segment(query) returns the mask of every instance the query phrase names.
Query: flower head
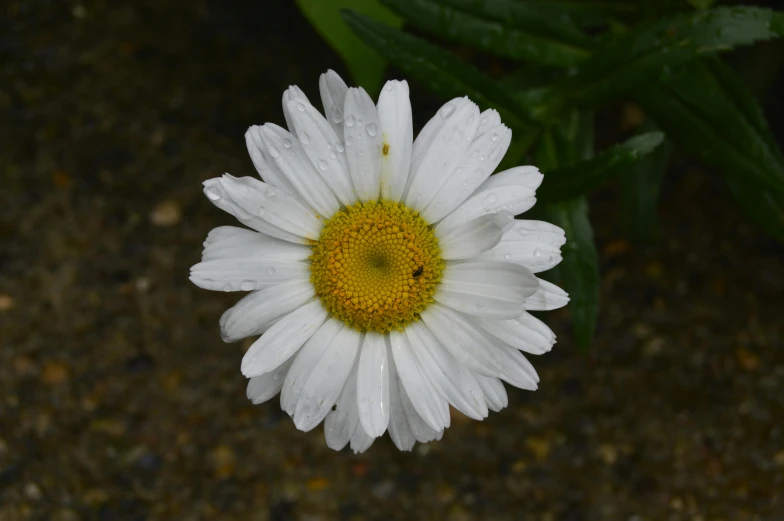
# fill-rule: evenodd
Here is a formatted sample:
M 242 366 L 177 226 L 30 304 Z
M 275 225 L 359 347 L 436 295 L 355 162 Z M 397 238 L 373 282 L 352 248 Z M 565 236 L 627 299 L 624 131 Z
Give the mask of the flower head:
M 262 180 L 225 176 L 205 181 L 205 194 L 215 205 L 236 217 L 246 228 L 225 226 L 214 229 L 205 240 L 202 262 L 191 268 L 191 281 L 205 289 L 251 292 L 220 317 L 221 334 L 227 342 L 261 334 L 242 359 L 242 373 L 249 378 L 247 393 L 253 403 L 263 403 L 280 393 L 281 405 L 300 430 L 309 431 L 324 420 L 326 444 L 337 451 L 347 444 L 360 453 L 387 430 L 398 449 L 410 450 L 415 443 L 439 439 L 450 424 L 449 406 L 478 421 L 508 405 L 504 382 L 528 390 L 537 389 L 538 375 L 522 353 L 540 354 L 550 350 L 556 338 L 550 329 L 526 311 L 555 309 L 569 301 L 564 291 L 534 275 L 560 263 L 564 232 L 549 223 L 512 218 L 532 207 L 542 176 L 534 166 L 517 167 L 492 175 L 510 144 L 511 133 L 494 110 L 481 111 L 467 98 L 454 99 L 443 106 L 414 140 L 407 82 L 390 80 L 383 89 L 376 105 L 362 88 L 348 88 L 335 72 L 321 75 L 319 86 L 326 117 L 313 107 L 300 89 L 291 86 L 282 97 L 288 131 L 271 123 L 249 129 L 245 136 L 250 156 Z

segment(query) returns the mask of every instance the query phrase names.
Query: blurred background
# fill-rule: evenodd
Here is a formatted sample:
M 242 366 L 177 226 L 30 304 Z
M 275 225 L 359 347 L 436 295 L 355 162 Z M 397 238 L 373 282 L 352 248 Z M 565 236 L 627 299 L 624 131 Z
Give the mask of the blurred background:
M 581 350 L 572 338 L 570 307 L 544 317 L 560 339 L 551 353 L 533 359 L 542 381 L 534 394 L 509 388 L 510 407 L 478 424 L 456 414 L 442 441 L 400 453 L 385 436 L 362 455 L 328 450 L 321 429 L 300 433 L 274 400 L 256 408 L 248 402 L 238 364 L 250 343 L 223 344 L 217 320 L 240 296 L 202 291 L 188 281 L 188 268 L 200 259 L 201 243 L 210 229 L 233 221 L 203 198 L 201 181 L 221 174 L 256 175 L 242 139 L 247 126 L 268 121 L 284 125 L 280 102 L 283 89 L 295 83 L 317 104 L 319 74 L 332 67 L 350 81 L 345 65 L 290 1 L 14 0 L 0 6 L 0 520 L 327 520 L 402 519 L 583 521 L 588 520 L 784 520 L 784 247 L 743 217 L 720 175 L 676 149 L 661 189 L 657 239 L 641 247 L 624 236 L 617 186 L 610 185 L 589 196 L 601 276 L 601 309 L 593 345 Z M 784 46 L 771 41 L 729 55 L 759 99 L 779 146 L 784 135 Z M 596 142 L 601 148 L 645 124 L 645 112 L 623 99 L 598 112 Z M 444 100 L 411 80 L 415 132 L 432 116 Z M 451 50 L 497 75 L 506 62 L 456 47 Z M 393 65 L 384 77 L 404 77 Z

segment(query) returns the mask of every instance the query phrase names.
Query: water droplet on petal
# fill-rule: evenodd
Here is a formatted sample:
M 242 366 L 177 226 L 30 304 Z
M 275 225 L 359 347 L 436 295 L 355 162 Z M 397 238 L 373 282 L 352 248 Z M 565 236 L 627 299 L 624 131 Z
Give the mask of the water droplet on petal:
M 275 269 L 274 267 L 270 267 L 265 271 L 270 275 L 274 275 L 275 273 Z
M 537 257 L 541 256 L 542 254 L 541 250 L 537 248 L 537 249 L 534 250 L 534 256 Z
M 336 106 L 333 106 L 330 112 L 330 115 L 333 122 L 337 124 L 341 122 L 342 120 L 342 113 L 340 109 Z
M 284 148 L 288 149 L 291 148 L 292 144 L 292 143 L 290 140 L 286 139 L 283 143 Z
M 389 92 L 390 92 L 393 90 L 394 86 L 392 82 L 388 82 L 385 87 L 385 90 Z
M 220 199 L 221 198 L 221 194 L 220 190 L 215 187 L 209 186 L 211 187 L 207 187 L 205 191 L 207 196 L 210 200 L 216 201 Z
M 304 104 L 303 104 L 299 102 L 296 105 L 297 109 L 302 112 L 304 112 L 305 109 Z
M 278 158 L 280 155 L 279 151 L 275 148 L 274 147 L 270 147 L 269 150 L 270 155 L 274 158 Z
M 448 117 L 454 112 L 455 108 L 454 104 L 450 103 L 448 103 L 441 108 L 440 113 L 440 114 L 442 118 L 446 118 Z
M 335 149 L 339 152 L 344 152 L 345 149 L 342 143 L 338 142 L 335 145 Z
M 274 197 L 276 194 L 277 193 L 275 189 L 271 187 L 267 187 L 265 190 L 265 195 L 270 198 Z
M 257 214 L 261 217 L 263 217 L 266 213 L 266 208 L 262 206 L 260 206 L 257 211 Z
M 361 126 L 363 125 L 363 121 L 362 118 L 357 118 L 357 126 Z
M 366 129 L 368 134 L 372 137 L 372 136 L 376 136 L 377 130 L 377 126 L 373 123 L 372 123 L 368 125 Z
M 255 285 L 252 281 L 248 280 L 246 280 L 241 282 L 240 287 L 242 291 L 250 291 L 254 289 Z
M 511 258 L 511 254 L 508 253 L 504 255 L 504 259 L 506 260 L 510 260 Z
M 346 136 L 345 140 L 346 146 L 351 146 L 353 142 L 353 140 L 352 136 L 348 135 L 350 136 Z
M 482 201 L 485 205 L 491 205 L 497 202 L 498 198 L 496 194 L 492 193 L 490 193 L 485 196 Z
M 326 161 L 322 159 L 319 159 L 317 163 L 320 170 L 325 171 L 327 170 L 328 166 Z
M 336 155 L 335 151 L 331 151 L 330 150 L 329 155 L 331 159 L 336 159 L 337 157 L 337 153 Z
M 491 136 L 491 140 L 494 142 L 497 141 L 498 137 L 498 135 L 497 133 L 493 133 Z
M 204 288 L 210 290 L 208 289 L 212 289 L 214 284 L 212 280 L 210 279 L 204 279 L 202 283 Z
M 223 290 L 223 291 L 227 292 L 231 292 L 233 289 L 232 285 L 227 283 L 227 284 L 224 285 Z
M 349 115 L 346 119 L 345 121 L 345 125 L 348 127 L 353 127 L 355 123 L 355 118 L 353 115 Z
M 310 143 L 310 139 L 308 134 L 304 132 L 300 135 L 300 140 L 304 145 L 308 145 Z

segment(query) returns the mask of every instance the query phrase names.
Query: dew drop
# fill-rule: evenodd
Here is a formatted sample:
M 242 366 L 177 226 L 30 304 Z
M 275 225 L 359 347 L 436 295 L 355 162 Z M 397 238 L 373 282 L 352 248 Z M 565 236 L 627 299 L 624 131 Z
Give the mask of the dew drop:
M 483 203 L 487 205 L 491 205 L 497 202 L 498 198 L 496 194 L 491 193 L 491 194 L 486 195 L 483 199 Z
M 353 127 L 355 123 L 355 118 L 353 115 L 349 115 L 346 119 L 345 124 L 348 127 Z
M 205 191 L 207 196 L 210 200 L 216 201 L 220 199 L 221 197 L 221 193 L 217 188 L 210 186 L 212 187 L 207 187 Z
M 506 260 L 510 260 L 511 258 L 511 254 L 508 253 L 504 255 L 504 259 Z
M 261 217 L 263 217 L 266 213 L 266 208 L 262 206 L 260 206 L 257 211 L 257 214 Z
M 440 113 L 441 117 L 443 118 L 447 118 L 454 112 L 455 108 L 454 104 L 450 103 L 448 103 L 441 108 Z
M 337 157 L 337 153 L 336 155 L 335 151 L 331 151 L 330 150 L 329 155 L 331 159 L 336 159 Z
M 334 123 L 340 123 L 342 120 L 342 113 L 340 109 L 336 106 L 335 106 L 331 108 L 330 114 L 331 118 Z
M 319 159 L 317 163 L 320 170 L 325 171 L 326 171 L 328 167 L 327 162 L 323 159 Z
M 212 289 L 214 285 L 213 281 L 210 279 L 204 279 L 202 283 L 204 288 L 210 290 L 208 289 Z
M 346 136 L 345 140 L 346 146 L 351 146 L 353 142 L 353 137 L 349 135 L 350 136 Z
M 310 143 L 310 139 L 308 134 L 304 132 L 298 137 L 300 137 L 300 141 L 305 145 L 307 145 Z
M 357 118 L 357 126 L 362 126 L 363 124 L 363 120 L 361 118 Z
M 534 256 L 537 257 L 541 256 L 542 254 L 541 250 L 537 248 L 537 249 L 534 250 Z
M 275 148 L 274 147 L 270 147 L 269 150 L 270 155 L 274 158 L 278 158 L 280 155 L 279 151 Z
M 493 133 L 491 136 L 491 140 L 494 142 L 497 141 L 498 137 L 498 135 L 497 133 Z
M 276 194 L 277 193 L 275 189 L 271 187 L 267 187 L 265 190 L 265 195 L 270 198 L 274 197 Z
M 366 128 L 367 132 L 371 137 L 376 136 L 377 132 L 377 128 L 375 124 L 374 123 L 370 123 Z
M 283 143 L 284 148 L 289 149 L 291 148 L 292 144 L 292 143 L 290 140 L 286 139 Z
M 332 149 L 332 145 L 328 143 L 326 145 L 327 149 L 331 150 Z
M 252 281 L 248 280 L 246 280 L 241 282 L 240 287 L 242 291 L 250 291 L 254 289 L 255 285 Z
M 335 145 L 335 149 L 339 152 L 343 153 L 345 149 L 342 143 L 338 142 Z
M 302 112 L 304 112 L 305 108 L 303 104 L 298 102 L 296 105 L 297 109 Z
M 223 291 L 227 292 L 231 292 L 233 289 L 232 285 L 227 283 L 223 287 Z
M 270 275 L 274 275 L 275 273 L 275 269 L 274 267 L 270 267 L 265 271 Z
M 386 86 L 385 85 L 385 89 L 387 92 L 391 92 L 393 90 L 394 86 L 392 82 L 388 82 Z

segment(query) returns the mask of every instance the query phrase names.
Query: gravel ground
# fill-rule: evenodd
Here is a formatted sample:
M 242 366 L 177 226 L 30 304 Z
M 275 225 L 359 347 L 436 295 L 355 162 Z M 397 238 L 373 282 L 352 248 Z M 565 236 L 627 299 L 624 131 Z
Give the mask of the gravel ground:
M 509 408 L 479 424 L 456 414 L 442 441 L 400 454 L 386 437 L 362 455 L 328 450 L 321 429 L 299 433 L 274 401 L 256 408 L 247 401 L 238 363 L 249 343 L 222 344 L 217 319 L 239 296 L 202 291 L 187 282 L 188 267 L 199 260 L 202 241 L 211 228 L 232 221 L 203 198 L 200 182 L 225 172 L 253 175 L 242 137 L 247 125 L 281 120 L 280 95 L 287 84 L 299 84 L 312 99 L 317 99 L 317 75 L 329 66 L 342 71 L 340 63 L 287 2 L 89 1 L 85 2 L 8 1 L 0 9 L 0 151 L 3 186 L 0 196 L 0 521 L 33 520 L 437 520 L 784 520 L 784 345 L 784 249 L 742 220 L 717 176 L 679 160 L 664 190 L 660 242 L 645 250 L 622 241 L 614 192 L 603 191 L 591 199 L 604 277 L 602 314 L 595 346 L 586 353 L 570 342 L 568 309 L 546 316 L 560 340 L 553 352 L 534 360 L 542 378 L 538 392 L 511 391 Z M 435 108 L 420 88 L 413 92 L 430 105 L 414 121 L 421 126 Z

